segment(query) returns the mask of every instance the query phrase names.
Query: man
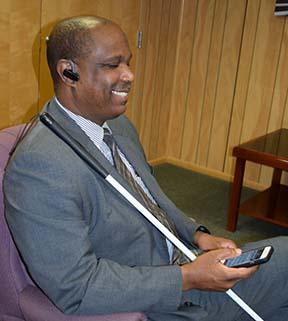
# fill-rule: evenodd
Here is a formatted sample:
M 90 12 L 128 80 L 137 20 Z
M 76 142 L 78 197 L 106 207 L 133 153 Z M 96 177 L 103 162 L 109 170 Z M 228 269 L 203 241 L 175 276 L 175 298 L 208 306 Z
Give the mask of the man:
M 17 245 L 33 279 L 54 303 L 65 313 L 78 314 L 90 314 L 137 311 L 144 311 L 151 320 L 249 320 L 248 315 L 223 292 L 232 287 L 265 318 L 272 320 L 281 320 L 275 314 L 281 311 L 282 321 L 288 318 L 287 305 L 287 267 L 285 260 L 287 253 L 287 242 L 280 238 L 264 242 L 274 246 L 275 252 L 270 262 L 258 268 L 229 268 L 222 265 L 221 260 L 239 255 L 240 251 L 232 241 L 210 235 L 205 227 L 185 217 L 163 193 L 151 173 L 134 128 L 124 114 L 133 76 L 129 66 L 131 54 L 126 37 L 118 25 L 103 18 L 86 16 L 67 19 L 57 24 L 51 33 L 47 45 L 47 57 L 54 84 L 55 97 L 43 108 L 75 139 L 114 177 L 136 197 L 140 196 L 157 212 L 161 212 L 173 232 L 190 247 L 194 245 L 206 252 L 191 263 L 179 264 L 179 254 L 169 241 L 99 175 L 95 172 L 65 143 L 39 121 L 35 125 L 17 148 L 7 168 L 4 185 L 7 219 Z M 117 146 L 110 146 L 106 138 L 113 133 Z M 121 175 L 116 168 L 119 162 L 126 168 Z M 132 176 L 133 184 L 129 183 Z

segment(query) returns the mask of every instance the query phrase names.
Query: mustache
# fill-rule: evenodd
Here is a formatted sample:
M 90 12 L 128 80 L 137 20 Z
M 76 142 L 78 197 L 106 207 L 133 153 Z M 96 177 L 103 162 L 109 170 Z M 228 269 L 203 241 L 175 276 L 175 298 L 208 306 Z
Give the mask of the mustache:
M 121 86 L 113 87 L 112 90 L 119 91 L 129 92 L 130 91 L 132 86 L 132 82 L 127 82 L 126 84 Z

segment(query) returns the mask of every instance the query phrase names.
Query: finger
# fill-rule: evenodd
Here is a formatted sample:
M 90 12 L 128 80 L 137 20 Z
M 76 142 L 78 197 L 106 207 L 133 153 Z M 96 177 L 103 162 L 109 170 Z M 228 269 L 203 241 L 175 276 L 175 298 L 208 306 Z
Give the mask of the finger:
M 210 235 L 210 237 L 213 237 L 213 240 L 215 244 L 215 249 L 220 248 L 237 248 L 237 246 L 234 241 L 222 237 L 214 236 L 214 237 Z
M 249 267 L 237 268 L 238 272 L 241 274 L 241 278 L 248 278 L 253 274 L 259 269 L 259 265 L 254 265 L 256 266 Z
M 216 258 L 217 260 L 222 262 L 223 261 L 226 259 L 227 259 L 239 256 L 242 252 L 241 249 L 237 248 L 226 248 L 224 249 L 223 249 L 215 251 Z
M 234 249 L 238 248 L 237 247 L 236 243 L 231 240 L 228 240 L 224 239 L 221 245 L 222 245 L 222 247 Z
M 231 281 L 232 282 L 237 282 L 243 279 L 247 279 L 248 278 L 258 270 L 258 266 L 255 266 L 247 268 L 246 267 L 240 268 L 232 268 L 224 266 L 222 266 L 226 269 L 227 275 L 226 273 L 227 280 Z

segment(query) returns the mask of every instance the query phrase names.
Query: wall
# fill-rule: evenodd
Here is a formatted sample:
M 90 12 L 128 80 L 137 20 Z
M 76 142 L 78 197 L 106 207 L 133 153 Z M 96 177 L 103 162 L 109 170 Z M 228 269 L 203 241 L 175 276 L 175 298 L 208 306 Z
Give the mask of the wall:
M 182 0 L 143 0 L 141 10 L 141 23 L 143 34 L 143 48 L 138 52 L 139 59 L 136 67 L 135 94 L 132 105 L 133 109 L 132 114 L 132 118 L 139 130 L 140 136 L 149 160 L 154 161 L 166 155 L 166 149 L 172 94 L 174 83 L 174 77 L 176 65 L 175 61 L 177 49 L 177 40 L 181 16 L 181 10 Z
M 24 119 L 30 119 L 37 111 L 38 84 L 37 80 L 38 74 L 38 69 L 34 67 L 35 62 L 39 61 L 39 43 L 34 41 L 36 35 L 40 27 L 40 1 L 36 0 L 26 1 L 6 0 L 1 2 L 0 11 L 0 113 L 0 128 L 15 124 L 21 123 Z
M 170 117 L 168 141 L 165 158 L 180 165 L 192 168 L 224 178 L 229 178 L 234 168 L 234 161 L 231 155 L 233 146 L 281 127 L 288 127 L 288 104 L 287 100 L 288 78 L 287 42 L 288 32 L 287 18 L 273 16 L 274 0 L 268 0 L 220 0 L 212 1 L 182 0 L 181 5 L 181 14 L 178 37 L 175 76 L 172 99 L 170 107 Z M 265 167 L 248 164 L 245 178 L 253 184 L 267 185 L 271 178 L 271 170 Z
M 288 33 L 287 18 L 273 16 L 274 0 L 86 0 L 2 0 L 0 10 L 0 128 L 29 120 L 52 94 L 51 83 L 45 60 L 45 38 L 54 22 L 65 17 L 80 14 L 95 14 L 107 16 L 118 22 L 127 33 L 133 53 L 132 68 L 136 74 L 133 91 L 129 101 L 127 113 L 138 129 L 149 160 L 155 163 L 168 160 L 173 163 L 216 176 L 229 179 L 233 173 L 234 161 L 231 156 L 232 148 L 239 143 L 281 127 L 288 127 L 288 78 L 287 41 Z M 250 164 L 247 166 L 246 179 L 250 185 L 259 186 L 268 184 L 271 177 L 271 169 Z M 143 49 L 136 49 L 136 33 L 139 28 L 143 30 Z
M 45 57 L 45 39 L 55 22 L 66 17 L 85 14 L 101 15 L 118 22 L 127 34 L 133 55 L 132 67 L 133 71 L 137 62 L 136 34 L 139 27 L 140 11 L 140 0 L 35 0 L 2 0 L 0 8 L 0 89 L 1 93 L 0 104 L 0 129 L 16 124 L 29 121 L 33 115 L 40 111 L 43 105 L 53 94 L 52 85 Z M 133 111 L 130 107 L 128 114 Z

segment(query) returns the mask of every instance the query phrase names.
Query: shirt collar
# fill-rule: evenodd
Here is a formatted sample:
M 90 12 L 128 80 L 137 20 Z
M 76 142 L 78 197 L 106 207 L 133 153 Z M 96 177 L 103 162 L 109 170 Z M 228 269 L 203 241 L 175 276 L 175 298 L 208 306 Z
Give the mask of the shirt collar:
M 102 128 L 107 128 L 111 133 L 111 131 L 106 122 L 101 126 L 81 116 L 74 113 L 68 109 L 63 106 L 55 96 L 55 100 L 59 107 L 65 111 L 69 117 L 75 121 L 76 123 L 85 133 L 100 150 L 103 141 L 104 133 L 104 129 Z

